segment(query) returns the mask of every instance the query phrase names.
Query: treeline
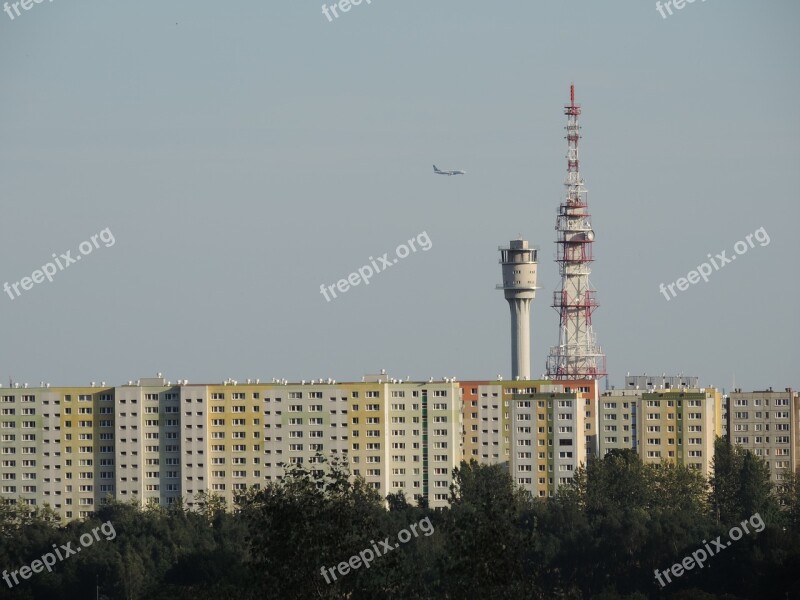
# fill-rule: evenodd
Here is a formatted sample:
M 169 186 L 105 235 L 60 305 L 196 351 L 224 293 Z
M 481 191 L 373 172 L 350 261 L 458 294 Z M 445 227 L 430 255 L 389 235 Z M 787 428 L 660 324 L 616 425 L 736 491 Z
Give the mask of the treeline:
M 245 493 L 229 511 L 219 497 L 203 495 L 199 512 L 180 506 L 140 508 L 120 502 L 102 506 L 93 519 L 61 527 L 48 509 L 28 510 L 18 505 L 0 505 L 0 568 L 11 572 L 70 542 L 76 548 L 80 536 L 108 521 L 114 526 L 115 538 L 99 540 L 57 563 L 51 572 L 36 573 L 11 588 L 0 579 L 0 598 L 62 599 L 99 598 L 127 600 L 310 598 L 361 598 L 614 599 L 800 599 L 800 485 L 793 474 L 779 490 L 771 486 L 767 466 L 755 456 L 717 440 L 714 476 L 708 481 L 694 471 L 672 465 L 645 466 L 633 451 L 615 451 L 579 470 L 555 498 L 543 501 L 522 493 L 502 467 L 463 463 L 455 473 L 449 508 L 433 510 L 409 505 L 400 493 L 383 499 L 360 479 L 351 480 L 345 467 L 334 460 L 323 471 L 292 467 L 281 482 Z M 666 571 L 700 548 L 709 547 L 719 535 L 724 547 L 699 566 L 659 583 L 653 570 Z M 368 567 L 350 559 L 366 550 L 395 544 L 399 532 L 428 517 L 434 533 L 419 535 L 374 558 Z M 758 514 L 763 526 L 726 545 L 729 530 Z M 328 584 L 320 568 L 332 568 L 348 562 L 350 571 Z

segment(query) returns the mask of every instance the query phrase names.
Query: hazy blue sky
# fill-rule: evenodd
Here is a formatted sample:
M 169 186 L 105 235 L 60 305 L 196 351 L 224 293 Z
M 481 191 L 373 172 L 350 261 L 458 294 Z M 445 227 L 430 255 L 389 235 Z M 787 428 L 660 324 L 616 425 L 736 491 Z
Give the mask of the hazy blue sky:
M 510 374 L 509 313 L 501 291 L 497 247 L 520 234 L 540 247 L 539 291 L 532 313 L 532 373 L 541 375 L 549 347 L 557 342 L 557 312 L 548 305 L 558 284 L 554 224 L 566 170 L 563 107 L 573 80 L 583 109 L 582 163 L 596 235 L 593 281 L 601 306 L 594 315 L 595 332 L 607 356 L 611 383 L 620 386 L 626 373 L 696 373 L 704 384 L 750 389 L 800 387 L 798 372 L 798 210 L 800 5 L 796 0 L 699 0 L 663 20 L 650 0 L 544 2 L 538 1 L 372 0 L 328 23 L 317 0 L 77 2 L 57 0 L 36 5 L 13 20 L 0 12 L 0 196 L 2 200 L 0 284 L 18 282 L 48 261 L 109 227 L 116 244 L 101 248 L 14 299 L 0 295 L 0 379 L 79 386 L 93 380 L 117 384 L 161 371 L 171 380 L 219 381 L 225 378 L 356 379 L 385 367 L 393 376 L 483 378 Z M 319 291 L 424 230 L 433 244 L 328 303 Z M 754 248 L 668 302 L 657 288 L 682 276 L 763 226 L 771 244 Z M 430 164 L 468 170 L 464 177 L 434 177 Z

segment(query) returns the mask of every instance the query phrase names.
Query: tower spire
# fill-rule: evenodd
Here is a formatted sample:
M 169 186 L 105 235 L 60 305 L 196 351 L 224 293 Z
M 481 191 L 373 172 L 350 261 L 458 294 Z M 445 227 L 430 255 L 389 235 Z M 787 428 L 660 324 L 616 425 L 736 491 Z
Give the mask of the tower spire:
M 559 312 L 560 320 L 558 346 L 551 347 L 547 362 L 547 377 L 553 379 L 596 379 L 607 375 L 605 357 L 595 340 L 592 324 L 592 314 L 598 305 L 589 280 L 594 234 L 589 219 L 587 193 L 579 171 L 580 105 L 575 103 L 575 88 L 570 85 L 570 104 L 565 107 L 568 149 L 567 158 L 566 198 L 559 207 L 556 225 L 557 261 L 561 278 L 560 289 L 554 293 L 552 306 Z

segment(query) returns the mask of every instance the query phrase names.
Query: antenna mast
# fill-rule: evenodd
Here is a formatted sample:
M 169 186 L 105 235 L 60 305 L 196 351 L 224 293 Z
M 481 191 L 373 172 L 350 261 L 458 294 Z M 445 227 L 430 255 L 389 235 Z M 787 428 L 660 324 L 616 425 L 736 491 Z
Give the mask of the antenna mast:
M 592 326 L 592 314 L 598 305 L 589 280 L 594 235 L 589 219 L 587 193 L 579 169 L 579 152 L 580 126 L 577 120 L 581 113 L 581 107 L 575 103 L 575 90 L 572 84 L 570 90 L 570 104 L 565 107 L 568 148 L 567 161 L 566 198 L 559 207 L 556 226 L 557 261 L 561 278 L 560 289 L 554 293 L 552 306 L 560 313 L 559 344 L 551 348 L 547 361 L 547 377 L 555 380 L 596 379 L 607 376 L 605 356 L 596 342 Z

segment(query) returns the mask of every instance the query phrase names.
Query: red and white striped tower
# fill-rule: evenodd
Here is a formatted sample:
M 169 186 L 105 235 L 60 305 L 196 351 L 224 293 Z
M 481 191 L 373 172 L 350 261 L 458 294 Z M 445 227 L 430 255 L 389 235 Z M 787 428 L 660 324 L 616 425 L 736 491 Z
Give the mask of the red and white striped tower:
M 553 306 L 560 314 L 559 344 L 551 348 L 547 361 L 547 377 L 555 380 L 598 379 L 607 375 L 605 356 L 596 342 L 592 327 L 592 313 L 598 305 L 589 280 L 594 234 L 589 221 L 587 193 L 579 171 L 579 151 L 580 127 L 577 121 L 582 109 L 575 102 L 574 84 L 570 88 L 571 102 L 564 110 L 567 116 L 568 166 L 565 184 L 567 189 L 566 200 L 559 206 L 556 226 L 557 234 L 557 258 L 561 279 L 561 288 L 554 293 Z

